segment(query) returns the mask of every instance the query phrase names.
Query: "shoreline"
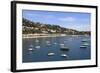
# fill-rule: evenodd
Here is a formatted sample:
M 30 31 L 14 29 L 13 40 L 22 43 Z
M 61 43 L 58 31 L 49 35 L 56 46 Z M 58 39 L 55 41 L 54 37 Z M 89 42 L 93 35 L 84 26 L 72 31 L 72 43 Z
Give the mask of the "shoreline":
M 63 36 L 67 36 L 64 34 L 22 34 L 22 38 L 34 38 L 47 37 L 54 37 Z
M 46 37 L 59 37 L 62 36 L 60 37 L 65 36 L 83 36 L 81 35 L 73 35 L 61 34 L 22 34 L 22 38 L 39 38 L 43 37 L 41 38 Z M 86 36 L 91 36 L 89 35 L 83 35 Z

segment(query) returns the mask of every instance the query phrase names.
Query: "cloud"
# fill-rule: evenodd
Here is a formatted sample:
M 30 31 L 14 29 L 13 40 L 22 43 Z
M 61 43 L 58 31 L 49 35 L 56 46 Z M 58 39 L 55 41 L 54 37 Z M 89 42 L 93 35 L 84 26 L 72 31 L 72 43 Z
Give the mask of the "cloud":
M 76 18 L 72 17 L 66 17 L 62 18 L 59 18 L 60 21 L 64 21 L 71 22 L 76 21 Z

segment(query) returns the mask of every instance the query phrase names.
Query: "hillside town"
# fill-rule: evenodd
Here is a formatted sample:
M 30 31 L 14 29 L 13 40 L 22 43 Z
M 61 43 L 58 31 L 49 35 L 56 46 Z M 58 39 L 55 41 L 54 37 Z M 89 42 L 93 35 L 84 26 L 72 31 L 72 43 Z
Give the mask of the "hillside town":
M 53 25 L 49 24 L 44 24 L 39 22 L 35 22 L 28 20 L 24 18 L 23 19 L 22 33 L 25 34 L 42 34 L 40 35 L 47 34 L 60 34 L 73 35 L 90 35 L 90 31 L 80 31 L 68 28 L 62 27 L 58 25 L 52 24 Z

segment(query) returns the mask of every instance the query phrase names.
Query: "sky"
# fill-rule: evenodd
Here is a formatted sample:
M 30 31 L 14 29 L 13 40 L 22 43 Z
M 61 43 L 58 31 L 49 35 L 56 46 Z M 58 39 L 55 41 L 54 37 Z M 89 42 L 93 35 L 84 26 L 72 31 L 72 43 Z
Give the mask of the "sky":
M 80 31 L 90 31 L 91 29 L 90 30 L 91 24 L 91 14 L 90 13 L 86 13 L 72 12 L 65 12 L 51 11 L 44 11 L 30 10 L 23 10 L 22 13 L 22 17 L 31 21 L 36 22 L 40 22 L 45 24 L 58 25 L 62 27 L 73 29 Z

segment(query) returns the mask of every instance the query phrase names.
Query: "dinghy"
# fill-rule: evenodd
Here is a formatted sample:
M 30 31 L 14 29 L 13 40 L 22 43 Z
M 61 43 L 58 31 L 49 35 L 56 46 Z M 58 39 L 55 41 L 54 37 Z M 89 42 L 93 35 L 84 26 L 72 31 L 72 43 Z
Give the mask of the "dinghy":
M 41 47 L 39 46 L 34 47 L 38 49 Z
M 34 49 L 33 50 L 33 45 L 30 45 L 28 49 L 29 51 L 33 51 Z
M 88 47 L 83 45 L 81 46 L 79 47 L 81 48 L 86 48 Z
M 47 56 L 54 56 L 56 54 L 51 52 L 47 54 L 49 55 Z
M 64 46 L 64 44 L 60 44 L 60 50 L 67 51 L 69 50 L 69 48 Z
M 61 47 L 60 50 L 67 51 L 69 51 L 69 48 L 67 47 Z
M 82 42 L 88 42 L 88 40 L 87 39 L 83 39 Z
M 60 47 L 64 47 L 64 44 L 60 44 Z
M 34 49 L 32 48 L 27 49 L 30 51 L 31 51 Z
M 68 55 L 66 54 L 61 54 L 62 57 L 68 57 Z
M 83 42 L 83 46 L 89 46 L 89 43 L 85 42 L 84 44 Z

